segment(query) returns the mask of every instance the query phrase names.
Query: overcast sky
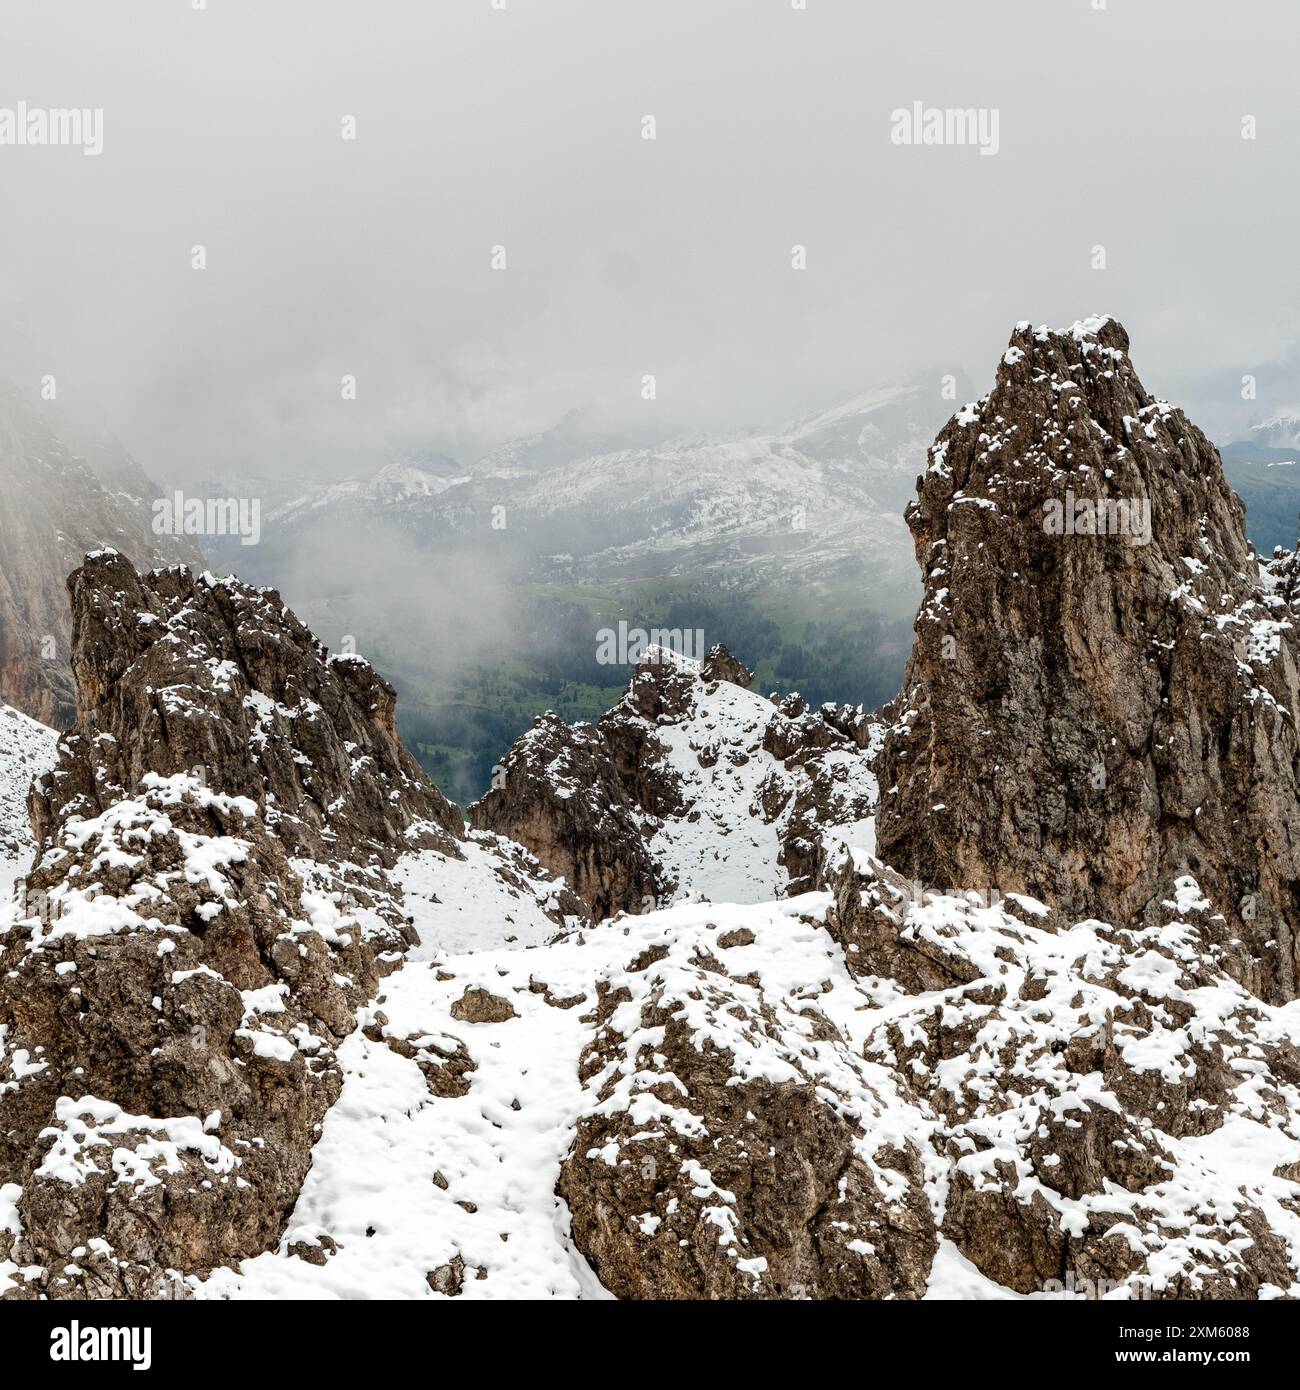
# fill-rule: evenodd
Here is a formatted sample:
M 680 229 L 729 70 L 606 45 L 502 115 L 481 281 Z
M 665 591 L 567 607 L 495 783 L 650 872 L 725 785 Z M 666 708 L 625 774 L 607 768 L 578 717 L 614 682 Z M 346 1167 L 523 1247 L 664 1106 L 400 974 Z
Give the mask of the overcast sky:
M 365 472 L 390 451 L 429 446 L 468 456 L 580 407 L 602 426 L 643 434 L 772 425 L 914 371 L 964 370 L 981 391 L 1016 319 L 1062 324 L 1098 311 L 1124 320 L 1142 378 L 1224 439 L 1251 417 L 1296 402 L 1299 5 L 1292 0 L 964 0 L 722 0 L 504 0 L 286 0 L 132 0 L 1 0 L 0 105 L 103 108 L 103 151 L 0 147 L 0 366 L 29 383 L 54 372 L 62 405 L 93 414 L 160 477 Z M 997 108 L 999 152 L 892 144 L 891 111 L 914 104 Z M 1241 374 L 1259 376 L 1259 402 L 1242 406 Z M 357 377 L 357 401 L 339 399 L 343 374 Z M 791 270 L 793 244 L 807 246 L 807 270 Z M 645 373 L 657 377 L 657 400 L 640 398 Z M 492 246 L 506 247 L 507 270 L 490 268 Z M 206 247 L 207 270 L 191 269 L 193 245 Z M 655 116 L 657 139 L 642 139 L 643 116 Z

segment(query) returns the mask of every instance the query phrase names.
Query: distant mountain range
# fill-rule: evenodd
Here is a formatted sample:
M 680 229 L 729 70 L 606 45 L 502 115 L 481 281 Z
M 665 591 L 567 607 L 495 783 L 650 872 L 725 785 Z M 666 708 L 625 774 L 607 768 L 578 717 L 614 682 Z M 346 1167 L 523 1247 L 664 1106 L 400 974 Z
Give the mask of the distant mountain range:
M 811 698 L 876 702 L 897 686 L 917 591 L 912 545 L 902 515 L 930 439 L 955 406 L 934 377 L 880 387 L 778 430 L 693 435 L 632 449 L 591 429 L 576 411 L 548 430 L 509 442 L 469 465 L 433 453 L 399 457 L 371 476 L 329 484 L 278 485 L 264 499 L 261 542 L 244 548 L 235 537 L 204 540 L 214 565 L 278 588 L 333 643 L 352 641 L 391 676 L 401 695 L 405 735 L 449 791 L 465 800 L 482 793 L 499 752 L 545 707 L 571 717 L 593 717 L 615 698 L 628 673 L 596 662 L 596 633 L 616 621 L 704 632 L 706 640 L 740 641 L 753 656 L 762 689 L 803 689 Z M 254 480 L 227 479 L 207 485 L 216 494 L 239 495 L 259 487 Z
M 1251 427 L 1252 441 L 1260 445 L 1273 448 L 1292 449 L 1300 448 L 1300 411 L 1286 407 Z
M 328 484 L 304 483 L 296 494 L 268 499 L 260 555 L 240 557 L 244 569 L 280 570 L 286 554 L 311 533 L 343 524 L 351 536 L 368 537 L 392 528 L 429 547 L 494 531 L 509 532 L 511 560 L 533 581 L 568 583 L 644 582 L 710 571 L 730 582 L 811 582 L 820 590 L 866 578 L 911 591 L 911 548 L 901 516 L 929 439 L 953 407 L 932 387 L 914 383 L 875 390 L 779 431 L 688 436 L 647 448 L 597 448 L 573 411 L 553 429 L 508 443 L 468 466 L 436 454 L 402 458 L 369 477 Z M 235 494 L 250 486 L 236 480 L 211 486 Z M 219 539 L 210 548 L 222 559 L 226 555 Z

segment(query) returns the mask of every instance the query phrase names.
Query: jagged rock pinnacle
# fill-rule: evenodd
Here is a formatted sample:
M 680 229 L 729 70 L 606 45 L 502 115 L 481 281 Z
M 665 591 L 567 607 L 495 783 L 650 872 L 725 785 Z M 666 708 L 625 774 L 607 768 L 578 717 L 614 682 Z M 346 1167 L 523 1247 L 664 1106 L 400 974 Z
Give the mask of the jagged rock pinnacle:
M 1090 915 L 1119 925 L 1157 913 L 1178 874 L 1194 874 L 1219 916 L 1223 967 L 1266 999 L 1296 996 L 1295 926 L 1300 917 L 1300 812 L 1296 784 L 1296 645 L 1288 606 L 1270 587 L 1244 537 L 1242 507 L 1225 481 L 1217 450 L 1183 413 L 1148 394 L 1131 365 L 1125 329 L 1110 318 L 1092 318 L 1059 333 L 1017 325 L 988 396 L 960 410 L 937 437 L 907 516 L 925 580 L 914 645 L 880 762 L 879 852 L 893 867 L 930 885 L 1025 891 L 1076 919 Z

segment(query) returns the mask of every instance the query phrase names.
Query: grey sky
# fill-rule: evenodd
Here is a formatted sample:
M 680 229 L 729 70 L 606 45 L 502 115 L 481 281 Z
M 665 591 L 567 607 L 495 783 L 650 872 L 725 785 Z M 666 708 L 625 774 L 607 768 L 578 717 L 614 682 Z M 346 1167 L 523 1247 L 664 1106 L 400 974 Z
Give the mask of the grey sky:
M 232 472 L 344 474 L 368 469 L 389 449 L 436 447 L 467 456 L 582 407 L 600 425 L 648 435 L 779 422 L 916 369 L 965 370 L 981 391 L 1016 319 L 1061 323 L 1097 311 L 1125 320 L 1143 378 L 1223 438 L 1300 395 L 1294 373 L 1298 288 L 1295 253 L 1300 124 L 1294 67 L 1300 14 L 1292 0 L 1028 0 L 806 0 L 574 0 L 334 0 L 139 0 L 128 7 L 91 0 L 1 0 L 0 103 L 104 108 L 104 152 L 0 147 L 0 367 L 28 381 L 55 372 L 61 401 L 114 431 L 161 478 Z M 998 108 L 1000 152 L 891 145 L 891 111 L 917 102 Z M 1259 375 L 1259 402 L 1242 406 L 1240 376 Z M 359 400 L 339 400 L 341 374 L 357 375 Z M 640 399 L 641 374 L 656 374 L 658 400 Z M 790 269 L 792 244 L 807 245 L 808 270 Z M 506 246 L 508 270 L 489 269 L 492 245 Z M 208 269 L 190 269 L 192 244 L 207 247 Z M 641 139 L 642 115 L 656 116 L 657 140 Z M 1091 269 L 1093 245 L 1105 245 L 1109 268 Z M 340 138 L 343 116 L 356 116 L 357 140 Z M 1244 115 L 1258 120 L 1257 140 L 1240 138 Z

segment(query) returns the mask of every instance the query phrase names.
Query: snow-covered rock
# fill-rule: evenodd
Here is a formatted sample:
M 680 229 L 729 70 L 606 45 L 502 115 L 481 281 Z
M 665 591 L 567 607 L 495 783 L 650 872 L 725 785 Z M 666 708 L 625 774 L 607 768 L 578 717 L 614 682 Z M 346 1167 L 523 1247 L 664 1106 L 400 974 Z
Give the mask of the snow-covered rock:
M 8 901 L 16 880 L 30 867 L 35 848 L 28 817 L 27 794 L 34 779 L 51 768 L 55 759 L 56 732 L 7 705 L 0 704 L 0 902 Z
M 757 905 L 686 903 L 568 933 L 542 947 L 497 947 L 407 963 L 389 977 L 338 1055 L 344 1084 L 279 1247 L 191 1285 L 198 1297 L 918 1297 L 1272 1297 L 1300 1293 L 1300 1013 L 1263 1004 L 1205 961 L 1206 902 L 1186 881 L 1158 931 L 1120 931 L 1098 922 L 1059 924 L 1033 899 L 987 902 L 975 894 L 913 894 L 898 876 L 868 856 L 827 890 Z M 948 976 L 926 988 L 878 974 L 880 935 Z M 456 1003 L 477 990 L 509 1006 L 468 1022 Z M 428 1076 L 450 1065 L 461 1086 Z
M 905 873 L 935 886 L 1032 893 L 1077 921 L 1088 915 L 1123 926 L 1146 914 L 1156 923 L 1176 877 L 1192 874 L 1226 923 L 1218 949 L 1225 969 L 1271 1002 L 1286 1002 L 1300 992 L 1300 656 L 1296 610 L 1265 576 L 1244 535 L 1242 507 L 1225 480 L 1218 451 L 1181 410 L 1148 394 L 1136 372 L 1122 325 L 1097 316 L 1061 332 L 1019 324 L 988 396 L 963 408 L 939 435 L 908 518 L 926 580 L 913 650 L 879 761 L 882 792 L 876 827 L 880 857 Z
M 256 1254 L 277 1240 L 311 1162 L 311 1147 L 342 1083 L 336 1051 L 357 1025 L 357 1012 L 412 945 L 434 950 L 441 925 L 459 940 L 536 939 L 563 926 L 577 902 L 519 848 L 479 835 L 466 862 L 462 821 L 395 738 L 392 689 L 362 660 L 330 657 L 273 593 L 177 567 L 141 576 L 114 550 L 94 553 L 71 578 L 79 719 L 28 798 L 38 850 L 22 902 L 0 908 L 0 1175 L 13 1211 L 0 1256 L 15 1255 L 6 1278 L 20 1295 L 154 1297 L 172 1292 L 176 1279 Z M 403 901 L 403 884 L 426 894 L 431 863 L 453 863 L 423 942 Z
M 1256 424 L 1251 426 L 1250 431 L 1254 442 L 1269 447 L 1284 449 L 1300 448 L 1300 410 L 1290 407 L 1279 411 Z
M 545 866 L 566 879 L 599 917 L 621 910 L 639 912 L 692 893 L 720 901 L 756 902 L 813 887 L 823 829 L 871 814 L 877 788 L 870 764 L 880 729 L 858 708 L 830 706 L 810 711 L 797 695 L 775 703 L 749 690 L 750 673 L 721 646 L 699 663 L 657 646 L 640 663 L 621 702 L 594 724 L 566 725 L 552 713 L 540 717 L 507 753 L 494 787 L 470 812 L 473 822 L 524 843 Z
M 864 1056 L 887 1067 L 930 1123 L 927 1145 L 944 1166 L 934 1219 L 955 1248 L 991 1281 L 1024 1294 L 1058 1291 L 1066 1270 L 1075 1285 L 1123 1297 L 1272 1298 L 1300 1290 L 1300 1005 L 1266 1006 L 1214 963 L 1223 925 L 1191 876 L 1179 878 L 1157 924 L 1117 927 L 1094 920 L 1070 924 L 1030 897 L 924 890 L 869 857 L 857 866 L 845 855 L 835 870 L 836 904 L 828 919 L 852 974 L 871 997 Z

